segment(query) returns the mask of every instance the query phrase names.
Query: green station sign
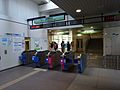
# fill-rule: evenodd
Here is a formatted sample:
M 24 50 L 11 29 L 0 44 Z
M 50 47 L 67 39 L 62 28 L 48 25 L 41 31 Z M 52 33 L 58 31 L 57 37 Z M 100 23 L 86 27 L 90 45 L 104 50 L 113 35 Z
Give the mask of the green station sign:
M 33 24 L 35 25 L 39 25 L 43 23 L 54 22 L 58 21 L 62 21 L 65 20 L 65 15 L 61 15 L 57 16 L 53 16 L 45 18 L 41 18 L 33 20 Z

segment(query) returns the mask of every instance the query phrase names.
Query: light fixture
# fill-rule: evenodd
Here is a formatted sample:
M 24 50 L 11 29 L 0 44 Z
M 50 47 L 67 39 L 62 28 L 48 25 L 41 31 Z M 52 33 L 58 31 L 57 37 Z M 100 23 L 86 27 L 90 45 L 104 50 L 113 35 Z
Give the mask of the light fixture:
M 79 12 L 77 13 L 81 12 L 81 9 L 77 9 L 76 12 Z
M 86 30 L 80 33 L 85 34 L 91 34 L 96 32 L 93 30 Z
M 64 32 L 58 32 L 55 34 L 60 35 L 64 34 Z
M 77 34 L 77 36 L 82 36 L 82 34 Z
M 93 29 L 93 26 L 89 27 L 92 29 Z

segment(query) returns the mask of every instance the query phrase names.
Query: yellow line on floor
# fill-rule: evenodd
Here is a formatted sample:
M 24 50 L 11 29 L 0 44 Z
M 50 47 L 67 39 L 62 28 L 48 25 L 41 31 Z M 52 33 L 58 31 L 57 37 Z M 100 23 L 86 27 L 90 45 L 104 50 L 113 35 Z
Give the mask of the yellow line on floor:
M 21 77 L 7 83 L 0 86 L 0 90 L 2 90 L 8 87 L 21 81 L 27 78 L 28 77 L 29 77 L 41 71 L 45 71 L 42 69 L 36 69 L 36 70 Z

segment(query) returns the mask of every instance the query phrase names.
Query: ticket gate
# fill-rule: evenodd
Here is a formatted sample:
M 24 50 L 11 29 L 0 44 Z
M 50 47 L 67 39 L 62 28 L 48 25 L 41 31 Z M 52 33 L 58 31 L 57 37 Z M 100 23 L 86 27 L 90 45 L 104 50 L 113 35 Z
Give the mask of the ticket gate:
M 61 70 L 64 71 L 65 69 L 65 71 L 69 70 L 70 67 L 73 66 L 74 60 L 74 53 L 70 51 L 69 52 L 65 52 L 64 55 L 61 56 Z
M 24 65 L 25 65 L 33 63 L 32 58 L 32 57 L 36 52 L 36 50 L 32 50 L 28 51 L 23 51 L 20 57 L 19 58 L 23 66 Z
M 61 64 L 60 63 L 62 52 L 58 51 L 53 51 L 49 52 L 48 58 L 46 60 L 47 64 L 48 62 L 48 67 L 49 69 L 53 69 L 57 66 Z
M 77 66 L 76 70 L 77 69 L 76 71 L 79 73 L 83 73 L 85 69 L 86 65 L 86 61 L 87 63 L 86 59 L 87 61 L 86 56 L 85 54 L 81 54 L 78 58 L 75 59 L 74 57 L 74 53 L 68 52 L 64 54 L 61 59 L 61 70 L 64 71 L 68 71 L 71 66 L 76 65 Z
M 48 55 L 49 51 L 47 50 L 43 51 L 36 52 L 36 53 L 32 58 L 33 62 L 34 62 L 36 67 L 40 67 L 46 64 L 47 53 Z

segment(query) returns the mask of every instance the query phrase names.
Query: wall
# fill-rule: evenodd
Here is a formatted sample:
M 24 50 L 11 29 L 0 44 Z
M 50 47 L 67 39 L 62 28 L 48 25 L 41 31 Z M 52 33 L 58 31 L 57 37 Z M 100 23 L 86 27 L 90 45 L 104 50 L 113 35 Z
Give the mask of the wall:
M 36 30 L 32 30 L 30 31 L 31 43 L 31 49 L 34 50 L 36 48 L 40 48 L 40 51 L 48 50 L 48 33 L 47 29 L 40 29 Z M 35 45 L 38 44 L 38 46 Z
M 104 37 L 103 35 L 104 39 L 104 55 L 120 55 L 120 22 L 112 22 L 110 23 L 105 23 L 104 28 L 105 26 L 104 31 Z
M 91 34 L 90 37 L 94 39 L 95 38 L 103 38 L 103 32 L 98 32 L 100 33 Z
M 42 17 L 43 16 L 49 17 L 49 15 L 52 15 L 61 13 L 65 13 L 65 11 L 60 8 L 55 4 L 51 1 L 49 3 L 41 5 L 39 7 L 40 16 Z M 70 20 L 74 20 L 74 18 L 73 18 L 69 15 L 67 16 L 66 14 L 65 20 L 68 20 L 66 19 Z
M 49 17 L 49 15 L 52 15 L 61 13 L 65 13 L 65 11 L 63 11 L 63 10 L 59 8 L 57 8 L 53 9 L 45 10 L 41 12 L 40 13 L 41 18 L 43 16 Z
M 55 9 L 60 8 L 58 6 L 51 1 L 49 3 L 42 5 L 39 6 L 39 11 L 41 12 L 53 9 Z
M 18 41 L 17 40 L 21 42 L 25 38 L 23 37 L 28 37 L 29 35 L 29 30 L 27 28 L 27 21 L 26 23 L 27 18 L 29 18 L 39 16 L 38 9 L 38 5 L 34 2 L 31 0 L 0 0 L 0 54 L 1 58 L 0 63 L 0 70 L 6 69 L 12 67 L 19 65 L 19 57 L 20 53 L 24 50 L 24 46 L 22 47 L 21 46 L 21 50 L 17 51 L 14 51 L 15 47 L 14 49 L 14 42 Z M 5 33 L 17 34 L 21 35 L 20 37 L 8 36 L 5 35 Z M 1 40 L 4 38 L 6 38 L 8 40 L 7 42 L 8 43 L 5 43 Z M 10 42 L 9 43 L 8 41 L 12 41 L 11 42 L 12 44 L 9 45 Z M 5 51 L 7 51 L 7 54 L 5 54 Z M 23 44 L 24 45 L 24 42 Z

